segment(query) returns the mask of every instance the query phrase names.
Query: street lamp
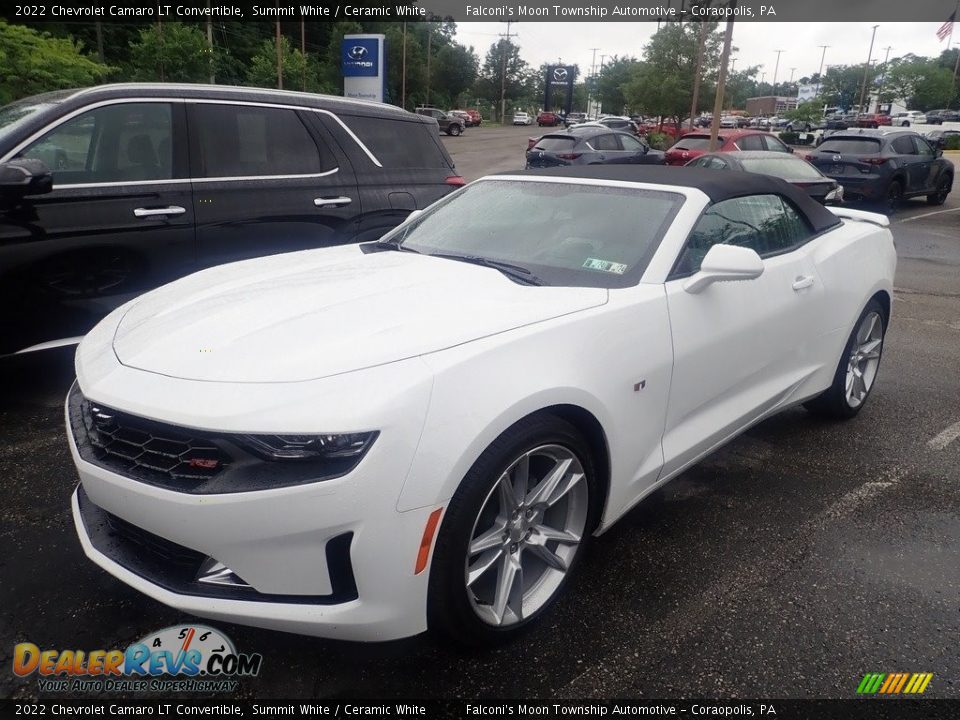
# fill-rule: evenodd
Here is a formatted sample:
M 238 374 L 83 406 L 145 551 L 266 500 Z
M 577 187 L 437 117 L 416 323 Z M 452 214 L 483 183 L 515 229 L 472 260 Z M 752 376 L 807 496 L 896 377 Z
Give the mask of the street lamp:
M 772 91 L 773 95 L 776 95 L 776 83 L 780 57 L 784 50 L 780 49 L 776 50 L 777 56 L 774 73 L 773 72 Z
M 832 46 L 826 45 L 817 46 L 822 48 L 822 53 L 820 67 L 818 71 L 817 96 L 821 95 L 820 94 L 822 83 L 822 77 L 824 66 L 825 55 L 826 49 Z
M 859 103 L 857 113 L 858 118 L 862 113 L 870 67 L 872 55 L 872 50 L 874 43 L 876 32 L 879 25 L 874 25 L 872 28 L 871 40 L 868 53 L 868 58 L 865 64 L 864 74 Z

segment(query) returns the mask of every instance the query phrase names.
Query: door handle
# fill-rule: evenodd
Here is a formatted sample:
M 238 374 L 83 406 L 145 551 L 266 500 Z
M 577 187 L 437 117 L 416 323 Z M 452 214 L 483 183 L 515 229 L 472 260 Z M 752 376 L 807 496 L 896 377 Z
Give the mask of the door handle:
M 317 207 L 338 207 L 348 205 L 352 202 L 352 198 L 340 196 L 342 197 L 323 198 L 323 197 L 314 199 L 314 205 Z
M 798 276 L 792 284 L 792 288 L 797 291 L 814 286 L 814 276 Z
M 169 206 L 161 208 L 136 208 L 133 212 L 135 216 L 139 218 L 157 216 L 179 215 L 186 212 L 185 208 L 178 206 Z

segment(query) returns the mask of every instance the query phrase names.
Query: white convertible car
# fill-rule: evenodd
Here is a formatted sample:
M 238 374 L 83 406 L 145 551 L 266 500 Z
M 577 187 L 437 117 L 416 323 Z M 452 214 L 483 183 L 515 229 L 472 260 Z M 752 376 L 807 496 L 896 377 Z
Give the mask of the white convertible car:
M 113 312 L 80 344 L 66 410 L 71 450 L 82 481 L 71 501 L 78 535 L 88 557 L 122 581 L 171 607 L 205 617 L 339 639 L 388 640 L 435 628 L 464 642 L 482 643 L 510 637 L 541 616 L 562 592 L 590 537 L 602 533 L 641 499 L 756 422 L 795 404 L 841 419 L 857 415 L 874 386 L 890 311 L 896 255 L 884 216 L 821 206 L 783 181 L 758 175 L 643 166 L 605 166 L 485 177 L 438 202 L 376 242 L 275 256 L 211 268 L 144 295 Z

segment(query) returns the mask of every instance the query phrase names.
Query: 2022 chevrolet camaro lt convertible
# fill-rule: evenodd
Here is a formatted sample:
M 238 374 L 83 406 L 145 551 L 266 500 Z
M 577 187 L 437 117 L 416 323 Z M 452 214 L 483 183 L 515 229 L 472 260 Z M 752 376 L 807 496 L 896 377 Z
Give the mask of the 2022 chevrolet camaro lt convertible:
M 488 643 L 511 637 L 541 616 L 562 593 L 590 538 L 604 531 L 649 493 L 754 423 L 798 402 L 823 415 L 850 419 L 863 407 L 875 382 L 890 311 L 896 256 L 885 216 L 823 206 L 781 180 L 685 168 L 601 166 L 485 177 L 439 201 L 376 242 L 273 256 L 208 269 L 141 296 L 113 312 L 81 342 L 76 356 L 77 381 L 65 404 L 70 445 L 81 480 L 71 506 L 85 554 L 117 578 L 163 603 L 200 616 L 314 635 L 357 640 L 388 640 L 435 628 L 465 643 Z

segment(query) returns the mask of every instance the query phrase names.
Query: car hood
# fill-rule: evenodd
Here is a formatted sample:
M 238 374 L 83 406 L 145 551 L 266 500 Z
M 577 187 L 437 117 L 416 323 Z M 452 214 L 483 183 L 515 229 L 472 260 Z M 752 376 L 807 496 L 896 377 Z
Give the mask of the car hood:
M 607 301 L 608 291 L 598 288 L 541 287 L 518 284 L 496 270 L 462 262 L 409 253 L 385 251 L 363 252 L 359 245 L 287 254 L 226 265 L 199 272 L 135 299 L 119 323 L 112 342 L 116 356 L 124 366 L 185 379 L 228 382 L 289 382 L 314 379 L 388 363 L 440 350 L 527 325 L 602 305 Z

